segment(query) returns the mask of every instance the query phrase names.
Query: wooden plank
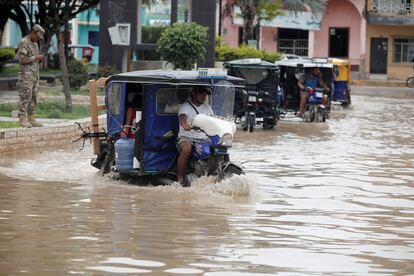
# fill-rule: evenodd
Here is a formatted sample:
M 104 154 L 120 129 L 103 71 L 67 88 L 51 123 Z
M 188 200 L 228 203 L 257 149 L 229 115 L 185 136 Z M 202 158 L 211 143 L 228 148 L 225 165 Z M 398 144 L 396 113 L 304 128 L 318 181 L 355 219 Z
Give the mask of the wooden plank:
M 106 110 L 106 106 L 104 105 L 99 105 L 101 106 L 97 106 L 97 110 L 99 111 L 102 110 Z
M 103 77 L 99 78 L 96 82 L 96 87 L 103 88 L 105 85 L 107 78 Z
M 99 132 L 98 113 L 97 97 L 96 92 L 96 81 L 94 80 L 89 80 L 88 86 L 89 92 L 90 103 L 91 123 L 92 132 Z M 92 138 L 93 152 L 93 153 L 97 155 L 100 154 L 99 138 Z

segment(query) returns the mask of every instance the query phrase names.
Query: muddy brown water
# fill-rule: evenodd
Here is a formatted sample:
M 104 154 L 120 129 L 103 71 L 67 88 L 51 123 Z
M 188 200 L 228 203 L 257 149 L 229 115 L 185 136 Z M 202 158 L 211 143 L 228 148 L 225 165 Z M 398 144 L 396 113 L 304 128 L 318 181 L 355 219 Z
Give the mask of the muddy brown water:
M 414 100 L 375 98 L 355 95 L 352 108 L 346 110 L 336 109 L 327 123 L 309 124 L 286 118 L 275 130 L 250 133 L 239 131 L 231 153 L 232 159 L 243 164 L 247 175 L 230 179 L 218 185 L 210 179 L 202 179 L 189 189 L 177 186 L 159 187 L 139 187 L 98 176 L 95 169 L 89 166 L 91 151 L 90 146 L 80 153 L 76 148 L 46 152 L 22 157 L 0 156 L 0 275 L 126 275 L 270 275 L 414 275 L 414 122 Z

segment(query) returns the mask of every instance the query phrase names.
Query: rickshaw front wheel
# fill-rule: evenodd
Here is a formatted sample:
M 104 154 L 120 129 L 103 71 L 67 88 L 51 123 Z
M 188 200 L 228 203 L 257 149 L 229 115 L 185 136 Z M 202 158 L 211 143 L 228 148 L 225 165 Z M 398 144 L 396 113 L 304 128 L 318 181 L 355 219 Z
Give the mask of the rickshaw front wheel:
M 243 175 L 244 173 L 242 169 L 237 167 L 238 166 L 233 165 L 229 165 L 225 170 L 224 174 L 224 178 L 229 178 L 233 176 L 234 175 Z

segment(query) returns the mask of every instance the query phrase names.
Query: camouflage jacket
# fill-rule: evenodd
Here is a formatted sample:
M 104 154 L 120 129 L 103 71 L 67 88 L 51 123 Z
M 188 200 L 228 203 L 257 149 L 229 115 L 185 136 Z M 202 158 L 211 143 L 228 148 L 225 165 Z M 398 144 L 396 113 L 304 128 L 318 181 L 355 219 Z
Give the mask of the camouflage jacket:
M 30 72 L 37 75 L 39 74 L 39 62 L 35 60 L 35 56 L 39 54 L 39 48 L 37 42 L 32 42 L 29 37 L 30 36 L 25 36 L 19 44 L 18 49 L 17 56 L 18 56 L 21 69 L 20 71 L 21 73 Z

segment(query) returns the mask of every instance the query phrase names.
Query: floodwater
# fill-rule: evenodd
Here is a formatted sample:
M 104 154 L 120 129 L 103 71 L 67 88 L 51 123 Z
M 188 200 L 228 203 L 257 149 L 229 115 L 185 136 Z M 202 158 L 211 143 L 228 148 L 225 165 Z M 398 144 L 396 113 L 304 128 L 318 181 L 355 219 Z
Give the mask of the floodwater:
M 247 176 L 232 178 L 221 184 L 214 184 L 211 179 L 203 179 L 190 188 L 176 186 L 160 187 L 139 187 L 98 176 L 96 170 L 89 165 L 91 154 L 90 146 L 80 153 L 76 148 L 38 154 L 22 158 L 1 156 L 0 169 L 0 275 L 68 275 L 73 274 L 96 275 L 127 275 L 271 275 L 414 275 L 414 123 L 414 100 L 354 96 L 352 108 L 346 110 L 336 109 L 326 123 L 281 122 L 275 130 L 250 133 L 238 132 L 236 142 L 231 151 L 232 159 L 244 165 Z

